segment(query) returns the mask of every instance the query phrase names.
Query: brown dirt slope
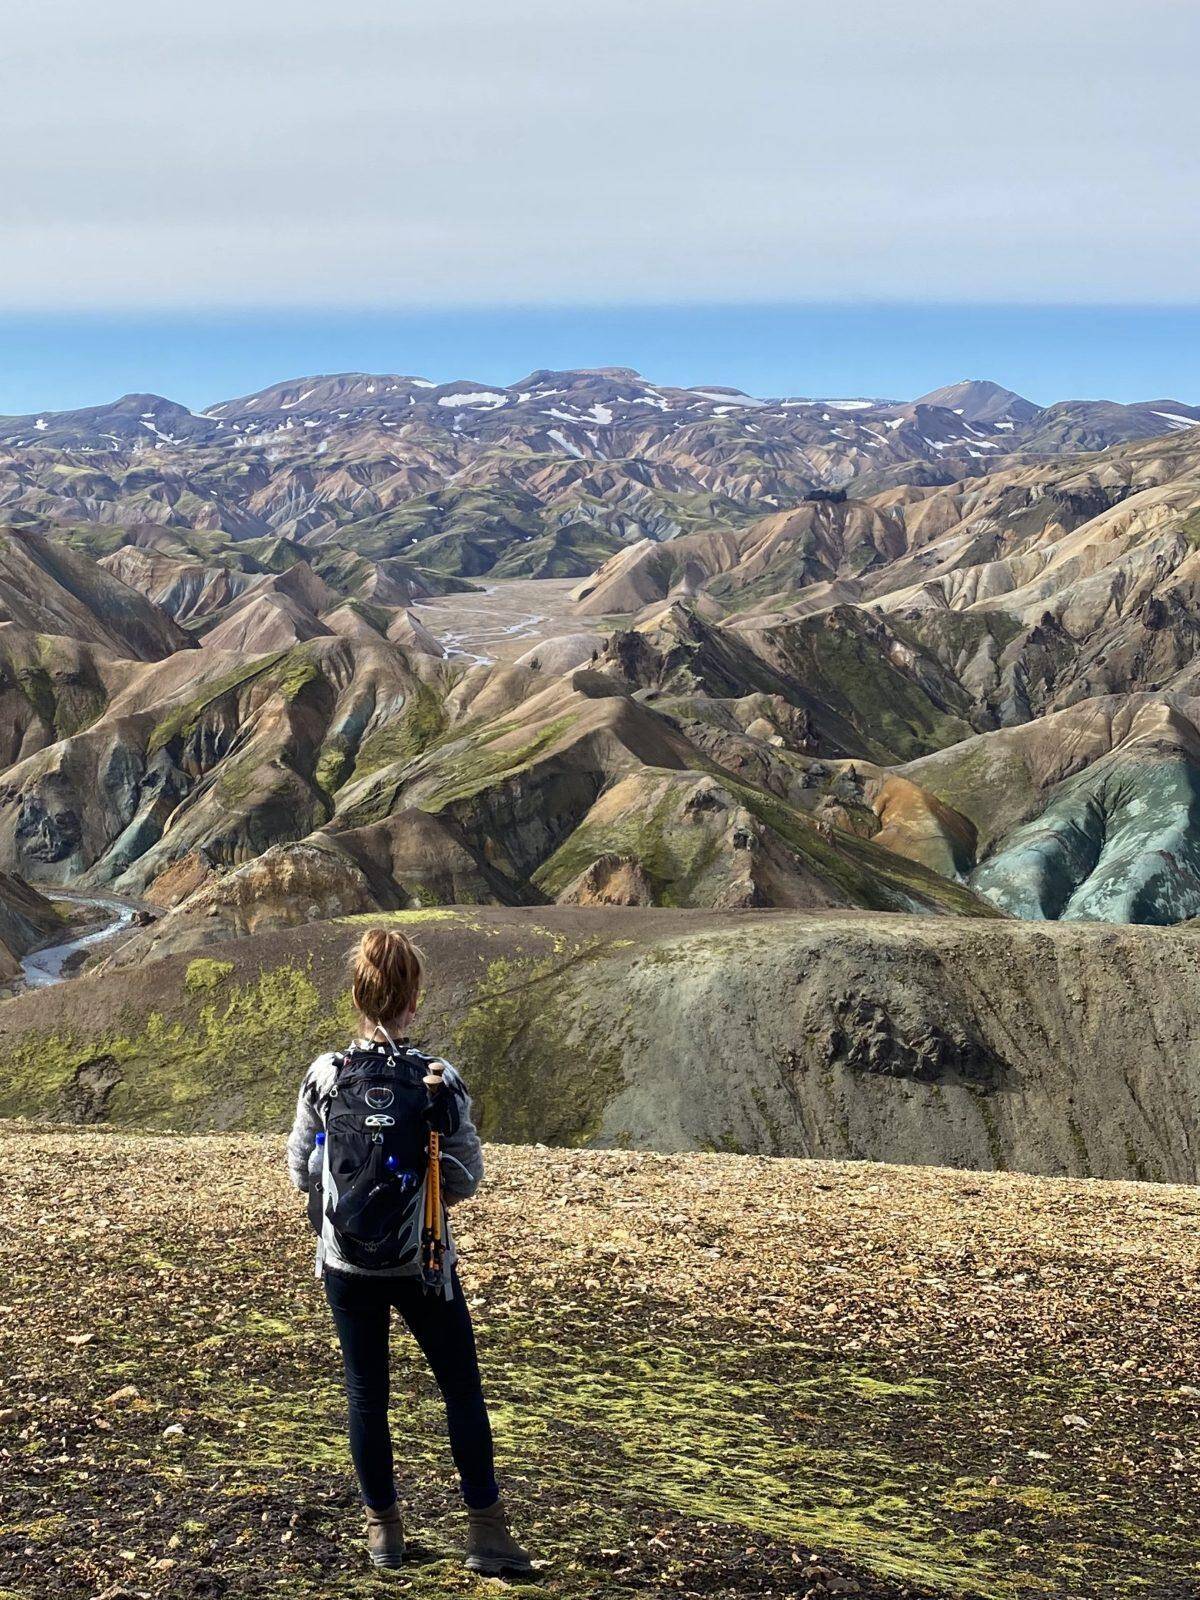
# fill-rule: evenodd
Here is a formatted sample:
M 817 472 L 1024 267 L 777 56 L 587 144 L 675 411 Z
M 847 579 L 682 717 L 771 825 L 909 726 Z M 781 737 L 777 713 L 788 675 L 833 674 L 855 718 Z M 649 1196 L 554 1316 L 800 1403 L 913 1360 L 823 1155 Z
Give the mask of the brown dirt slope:
M 490 1183 L 458 1216 L 466 1286 L 476 1318 L 505 1482 L 523 1532 L 545 1564 L 536 1593 L 579 1600 L 642 1596 L 968 1600 L 1192 1600 L 1200 1583 L 1200 1540 L 1194 1504 L 1200 1398 L 1200 1201 L 1188 1190 L 710 1156 L 672 1157 L 499 1148 L 489 1151 Z M 300 1206 L 283 1176 L 278 1138 L 183 1139 L 7 1130 L 4 1449 L 0 1457 L 0 1588 L 8 1598 L 254 1600 L 270 1594 L 361 1600 L 383 1592 L 362 1557 L 331 1332 Z M 418 1598 L 483 1592 L 457 1565 L 463 1526 L 432 1385 L 411 1347 L 399 1339 L 393 1389 L 400 1492 L 414 1550 L 397 1589 Z
M 468 908 L 378 914 L 260 934 L 122 970 L 77 978 L 56 994 L 53 1017 L 37 994 L 0 1004 L 0 1113 L 164 1129 L 285 1128 L 300 1071 L 314 1055 L 349 1036 L 344 960 L 364 924 L 388 921 L 418 937 L 433 973 L 416 1034 L 464 1068 L 488 1137 L 526 1142 L 876 1159 L 1065 1174 L 1195 1181 L 1200 1120 L 1200 978 L 1196 931 L 815 912 L 706 912 L 614 907 Z
M 63 636 L 104 647 L 119 656 L 155 661 L 191 644 L 186 634 L 159 608 L 114 575 L 54 540 L 9 527 L 0 531 L 0 621 L 34 633 Z

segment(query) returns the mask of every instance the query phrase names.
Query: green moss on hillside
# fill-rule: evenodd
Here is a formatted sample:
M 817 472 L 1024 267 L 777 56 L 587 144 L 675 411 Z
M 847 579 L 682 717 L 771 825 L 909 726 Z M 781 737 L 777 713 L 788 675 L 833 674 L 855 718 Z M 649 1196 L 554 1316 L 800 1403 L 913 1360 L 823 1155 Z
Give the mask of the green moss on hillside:
M 608 853 L 631 857 L 640 864 L 653 890 L 654 903 L 665 906 L 685 906 L 697 903 L 696 891 L 706 874 L 717 866 L 723 854 L 722 840 L 710 830 L 679 820 L 680 794 L 669 782 L 654 803 L 644 808 L 634 807 L 623 816 L 608 823 L 584 822 L 534 874 L 533 883 L 553 899 L 598 857 Z
M 321 671 L 310 652 L 302 647 L 289 652 L 285 665 L 278 675 L 277 686 L 282 697 L 290 703 L 298 699 L 305 689 L 312 684 L 321 681 Z
M 266 657 L 249 662 L 206 684 L 200 694 L 184 704 L 174 709 L 153 728 L 147 744 L 147 754 L 152 755 L 179 737 L 185 737 L 193 731 L 208 710 L 225 695 L 237 690 L 265 674 L 287 655 L 288 651 L 280 651 Z
M 883 658 L 874 644 L 850 632 L 830 630 L 821 637 L 817 654 L 831 703 L 882 746 L 895 760 L 906 761 L 956 743 L 974 732 L 966 718 L 940 709 L 918 685 L 894 668 Z
M 359 746 L 353 774 L 356 779 L 388 766 L 413 760 L 434 745 L 446 728 L 446 714 L 439 695 L 429 685 L 418 682 L 413 687 L 401 716 L 370 734 Z
M 310 970 L 287 962 L 238 984 L 233 963 L 200 955 L 182 971 L 175 1001 L 99 1031 L 28 1031 L 5 1049 L 0 1080 L 0 1114 L 55 1120 L 63 1113 L 62 1096 L 88 1062 L 110 1061 L 121 1076 L 105 1108 L 104 1119 L 118 1125 L 185 1130 L 285 1127 L 293 1109 L 297 1079 L 307 1062 L 351 1035 L 355 1023 L 347 993 L 324 999 Z M 470 1081 L 481 1125 L 489 1137 L 583 1143 L 597 1130 L 605 1105 L 621 1083 L 622 1023 L 609 1002 L 603 1023 L 594 1019 L 589 971 L 614 945 L 604 939 L 575 943 L 531 926 L 531 955 L 486 960 L 482 951 L 470 991 L 449 993 L 435 986 L 422 1013 L 422 1034 L 448 1041 L 450 1055 Z M 423 925 L 457 921 L 479 930 L 454 909 L 426 908 L 343 918 L 344 927 L 397 926 L 418 935 Z
M 233 963 L 209 958 L 196 958 L 190 962 L 185 975 L 184 984 L 189 993 L 207 992 L 219 987 L 235 969 Z
M 423 808 L 439 812 L 452 802 L 469 798 L 491 784 L 512 776 L 528 767 L 537 756 L 548 750 L 566 734 L 576 721 L 576 715 L 569 713 L 552 720 L 515 747 L 495 748 L 496 742 L 511 731 L 511 724 L 498 725 L 471 748 L 458 748 L 444 761 L 440 778 L 422 799 Z
M 567 1145 L 583 1144 L 598 1131 L 605 1107 L 623 1082 L 622 1047 L 626 1020 L 609 1005 L 603 1020 L 592 1017 L 587 968 L 613 947 L 605 939 L 575 944 L 546 935 L 552 946 L 546 954 L 519 959 L 499 958 L 487 964 L 461 1017 L 451 1026 L 452 1056 L 470 1084 L 480 1129 L 486 1138 L 517 1142 L 545 1141 Z
M 898 637 L 909 642 L 914 649 L 935 648 L 938 659 L 974 651 L 990 636 L 1002 649 L 1026 630 L 1021 620 L 1002 611 L 975 612 L 955 610 L 937 610 L 920 616 L 909 624 L 896 615 L 889 615 L 889 626 Z
M 327 795 L 333 795 L 347 780 L 354 770 L 354 747 L 352 741 L 343 736 L 333 736 L 323 745 L 318 753 L 314 771 L 314 781 Z
M 187 1005 L 170 1020 L 154 1010 L 125 1031 L 114 1029 L 84 1037 L 54 1030 L 27 1033 L 7 1048 L 0 1090 L 0 1114 L 53 1119 L 60 1115 L 62 1094 L 86 1063 L 109 1058 L 122 1075 L 106 1108 L 109 1121 L 146 1127 L 190 1129 L 236 1126 L 281 1126 L 291 1113 L 298 1076 L 304 1065 L 336 1040 L 347 1036 L 354 1026 L 347 997 L 325 1003 L 307 971 L 288 964 L 261 973 L 255 981 L 225 989 L 232 965 L 200 958 L 190 964 L 181 984 Z
M 87 727 L 101 715 L 108 703 L 104 687 L 92 668 L 86 667 L 81 675 L 76 657 L 58 639 L 40 634 L 34 642 L 36 659 L 11 662 L 11 668 L 15 682 L 36 716 L 59 738 L 69 737 Z
M 253 756 L 243 761 L 227 761 L 220 766 L 217 784 L 218 791 L 223 799 L 233 806 L 240 806 L 248 799 L 254 789 L 259 764 Z
M 680 814 L 685 794 L 668 780 L 656 800 L 630 807 L 624 815 L 600 823 L 584 821 L 534 875 L 535 885 L 553 899 L 596 858 L 611 853 L 637 860 L 649 880 L 656 905 L 681 906 L 712 903 L 717 890 L 736 865 L 720 826 L 707 827 Z M 730 794 L 822 881 L 841 890 L 849 902 L 870 909 L 911 911 L 929 908 L 976 916 L 996 915 L 995 911 L 969 890 L 912 861 L 841 831 L 830 839 L 819 832 L 808 817 L 777 796 L 734 779 L 720 770 L 713 772 Z
M 50 727 L 55 726 L 56 700 L 48 674 L 42 666 L 25 666 L 17 669 L 16 675 L 18 684 L 37 716 Z
M 785 843 L 828 880 L 840 886 L 853 902 L 865 909 L 910 911 L 936 908 L 962 915 L 991 917 L 999 914 L 977 895 L 919 863 L 843 832 L 827 839 L 803 816 L 774 795 L 731 781 L 729 786 L 754 815 L 777 832 Z

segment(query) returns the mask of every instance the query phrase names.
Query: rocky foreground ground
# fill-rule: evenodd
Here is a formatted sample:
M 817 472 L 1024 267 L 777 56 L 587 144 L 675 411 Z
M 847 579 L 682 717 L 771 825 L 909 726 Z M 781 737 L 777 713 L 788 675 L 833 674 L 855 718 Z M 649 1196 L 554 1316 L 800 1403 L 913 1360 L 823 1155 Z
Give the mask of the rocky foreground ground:
M 820 1596 L 1189 1600 L 1200 1591 L 1200 1360 L 1200 1196 L 1193 1189 L 715 1155 L 664 1156 L 496 1146 L 486 1193 L 458 1214 L 466 1281 L 478 1325 L 504 1470 L 520 1530 L 546 1562 L 538 1583 L 545 1595 Z M 280 1139 L 38 1131 L 10 1123 L 4 1133 L 0 1594 L 7 1600 L 215 1600 L 219 1597 L 470 1593 L 484 1587 L 456 1565 L 462 1528 L 434 1395 L 415 1354 L 400 1340 L 394 1386 L 402 1494 L 414 1543 L 413 1564 L 393 1580 L 371 1576 L 362 1558 L 331 1335 L 299 1206 L 282 1175 Z

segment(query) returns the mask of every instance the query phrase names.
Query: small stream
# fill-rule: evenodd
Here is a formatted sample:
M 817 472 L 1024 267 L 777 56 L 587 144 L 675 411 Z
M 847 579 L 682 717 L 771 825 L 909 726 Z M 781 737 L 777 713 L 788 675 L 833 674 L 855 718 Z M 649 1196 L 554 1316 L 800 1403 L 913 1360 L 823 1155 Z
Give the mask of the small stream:
M 92 928 L 57 943 L 33 951 L 23 959 L 21 964 L 27 988 L 40 988 L 64 981 L 63 967 L 76 952 L 104 942 L 129 925 L 138 909 L 136 905 L 118 901 L 110 897 L 90 896 L 58 891 L 55 898 L 83 906 L 93 906 L 111 913 L 110 920 L 99 927 Z
M 501 597 L 500 604 L 494 606 L 462 604 L 464 597 L 457 595 L 436 597 L 414 605 L 411 609 L 444 647 L 449 657 L 484 665 L 493 664 L 497 658 L 486 651 L 491 643 L 528 636 L 536 640 L 541 624 L 549 620 L 547 615 L 539 612 L 512 609 L 511 605 L 506 605 L 499 585 L 484 585 L 478 593 L 484 597 Z M 448 612 L 452 618 L 462 619 L 462 624 L 450 629 L 440 626 L 439 611 Z
M 495 656 L 478 652 L 467 647 L 466 641 L 486 644 L 493 638 L 500 640 L 532 634 L 545 619 L 542 615 L 530 613 L 507 625 L 498 625 L 494 628 L 476 629 L 460 632 L 451 629 L 439 635 L 439 641 L 445 649 L 448 657 L 466 659 L 478 665 L 488 665 L 497 661 Z

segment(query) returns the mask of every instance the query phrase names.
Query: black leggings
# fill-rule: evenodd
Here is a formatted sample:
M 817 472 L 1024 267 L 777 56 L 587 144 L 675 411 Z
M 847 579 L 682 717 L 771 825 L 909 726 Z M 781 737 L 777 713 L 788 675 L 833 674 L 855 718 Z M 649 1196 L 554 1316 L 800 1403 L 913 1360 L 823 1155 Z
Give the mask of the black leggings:
M 452 1299 L 426 1292 L 416 1277 L 368 1277 L 325 1270 L 324 1283 L 344 1358 L 351 1452 L 365 1505 L 374 1510 L 386 1510 L 396 1500 L 392 1444 L 388 1419 L 390 1308 L 397 1309 L 426 1357 L 445 1402 L 450 1443 L 464 1499 L 470 1508 L 485 1509 L 498 1499 L 490 1422 L 482 1390 L 470 1314 L 456 1273 L 453 1277 Z

